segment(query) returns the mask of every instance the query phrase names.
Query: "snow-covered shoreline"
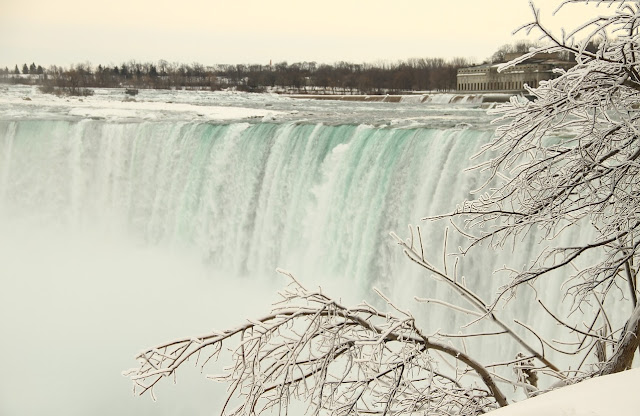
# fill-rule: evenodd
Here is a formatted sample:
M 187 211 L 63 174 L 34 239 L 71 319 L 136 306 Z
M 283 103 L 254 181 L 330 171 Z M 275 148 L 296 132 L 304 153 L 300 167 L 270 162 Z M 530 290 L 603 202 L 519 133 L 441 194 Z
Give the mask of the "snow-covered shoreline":
M 0 93 L 0 116 L 15 117 L 28 116 L 32 118 L 41 114 L 87 118 L 114 120 L 128 119 L 135 120 L 164 120 L 171 119 L 188 120 L 227 121 L 278 116 L 281 112 L 273 110 L 228 105 L 228 103 L 219 103 L 194 100 L 190 102 L 174 101 L 170 95 L 166 99 L 158 100 L 132 99 L 124 94 L 124 90 L 104 89 L 96 90 L 96 95 L 84 97 L 59 97 L 54 95 L 40 93 L 36 87 L 12 87 Z
M 634 416 L 640 413 L 640 397 L 637 393 L 637 387 L 640 383 L 640 369 L 634 369 L 620 373 L 591 379 L 580 383 L 560 388 L 533 398 L 521 401 L 489 413 L 493 416 Z
M 445 128 L 452 128 L 462 123 L 482 129 L 490 128 L 491 116 L 486 115 L 486 106 L 494 104 L 481 102 L 472 96 L 464 97 L 451 94 L 434 94 L 426 101 L 422 95 L 402 96 L 402 100 L 390 104 L 382 100 L 385 96 L 376 96 L 371 100 L 354 100 L 359 96 L 349 96 L 342 100 L 317 100 L 312 96 L 290 96 L 277 94 L 222 91 L 141 90 L 135 97 L 127 96 L 124 89 L 94 89 L 94 95 L 84 97 L 60 96 L 42 93 L 36 86 L 13 85 L 0 88 L 0 119 L 10 120 L 29 119 L 59 119 L 75 121 L 90 119 L 112 122 L 200 122 L 223 123 L 240 121 L 255 122 L 300 122 L 338 124 L 368 124 L 376 126 Z
M 397 103 L 403 103 L 446 104 L 469 104 L 498 103 L 508 101 L 512 94 L 500 93 L 483 94 L 443 93 L 425 93 L 423 94 L 401 95 L 355 95 L 333 94 L 299 94 L 287 95 L 288 97 L 296 99 L 328 100 L 339 101 L 372 102 Z

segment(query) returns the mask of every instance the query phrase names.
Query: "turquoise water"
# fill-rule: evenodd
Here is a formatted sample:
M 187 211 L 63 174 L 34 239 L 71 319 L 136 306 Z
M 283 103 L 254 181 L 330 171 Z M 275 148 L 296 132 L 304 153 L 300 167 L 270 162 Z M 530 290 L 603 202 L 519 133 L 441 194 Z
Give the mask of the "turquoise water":
M 277 266 L 319 279 L 345 279 L 364 288 L 388 278 L 395 256 L 390 247 L 389 231 L 404 231 L 406 225 L 419 219 L 424 213 L 447 208 L 442 201 L 466 196 L 463 190 L 452 196 L 451 189 L 473 189 L 474 177 L 456 177 L 470 156 L 490 137 L 490 133 L 467 130 L 407 129 L 377 128 L 365 125 L 238 123 L 220 125 L 204 123 L 119 123 L 28 120 L 16 122 L 0 122 L 1 152 L 7 161 L 0 172 L 3 215 L 57 223 L 72 229 L 102 229 L 120 233 L 151 246 L 159 244 L 177 246 L 198 252 L 203 261 L 234 276 L 269 275 Z M 441 186 L 442 178 L 449 178 L 446 187 Z

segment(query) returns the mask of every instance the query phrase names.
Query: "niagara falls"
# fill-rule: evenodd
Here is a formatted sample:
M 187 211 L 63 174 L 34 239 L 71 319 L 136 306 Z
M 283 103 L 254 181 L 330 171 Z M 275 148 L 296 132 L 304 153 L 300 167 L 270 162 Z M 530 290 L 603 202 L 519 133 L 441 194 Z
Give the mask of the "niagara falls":
M 369 288 L 376 286 L 410 299 L 422 280 L 394 246 L 389 231 L 403 232 L 427 212 L 445 212 L 447 199 L 462 199 L 467 195 L 451 191 L 473 188 L 478 179 L 458 172 L 491 136 L 487 111 L 476 104 L 348 103 L 288 99 L 275 96 L 223 93 L 211 96 L 192 92 L 142 92 L 140 106 L 122 102 L 119 92 L 105 91 L 87 99 L 55 100 L 20 87 L 8 91 L 14 95 L 6 100 L 0 125 L 1 144 L 2 246 L 12 277 L 2 295 L 3 316 L 19 314 L 21 325 L 3 327 L 7 337 L 21 342 L 3 344 L 3 354 L 41 355 L 39 341 L 50 345 L 42 354 L 40 367 L 72 386 L 81 375 L 66 371 L 66 360 L 92 360 L 94 354 L 105 357 L 96 363 L 106 368 L 81 368 L 93 375 L 90 382 L 76 386 L 89 399 L 104 385 L 114 394 L 121 382 L 119 373 L 108 374 L 114 350 L 122 351 L 124 359 L 141 346 L 125 341 L 137 332 L 153 339 L 172 338 L 232 323 L 268 307 L 285 281 L 275 271 L 276 267 L 287 269 L 311 285 L 331 289 L 347 299 L 376 298 Z M 204 392 L 201 398 L 181 399 L 181 406 L 205 413 L 212 402 Z M 15 373 L 46 395 L 46 378 L 17 369 Z M 38 413 L 39 403 L 20 403 L 21 412 Z M 122 400 L 137 409 L 150 409 L 151 402 Z M 48 399 L 62 406 L 71 398 L 58 395 Z M 213 100 L 222 110 L 208 113 L 207 100 Z M 22 390 L 20 382 L 2 391 Z M 400 284 L 393 282 L 398 275 L 406 276 Z M 161 398 L 156 407 L 172 399 Z M 30 335 L 21 332 L 26 325 Z
M 0 14 L 0 376 L 0 416 L 165 416 L 218 414 L 222 416 L 312 415 L 317 416 L 634 416 L 640 406 L 634 389 L 640 379 L 640 115 L 640 0 L 517 0 L 433 2 L 337 1 L 309 4 L 280 0 L 236 2 L 114 2 L 92 4 L 71 0 L 19 2 L 6 0 Z

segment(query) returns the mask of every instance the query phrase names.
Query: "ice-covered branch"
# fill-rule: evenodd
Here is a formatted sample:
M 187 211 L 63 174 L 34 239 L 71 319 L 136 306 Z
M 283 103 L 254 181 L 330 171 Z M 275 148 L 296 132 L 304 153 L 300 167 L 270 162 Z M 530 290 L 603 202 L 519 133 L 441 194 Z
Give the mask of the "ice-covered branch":
M 138 357 L 140 366 L 127 372 L 139 394 L 149 391 L 162 379 L 171 376 L 190 359 L 205 354 L 217 358 L 226 343 L 235 343 L 230 370 L 214 379 L 229 383 L 232 387 L 223 415 L 232 401 L 239 404 L 229 414 L 253 414 L 280 404 L 285 404 L 295 397 L 311 402 L 314 407 L 337 414 L 366 411 L 370 414 L 411 414 L 435 406 L 453 412 L 468 407 L 481 411 L 508 404 L 506 399 L 487 370 L 472 357 L 448 344 L 423 335 L 411 317 L 396 318 L 379 312 L 368 305 L 346 308 L 321 293 L 310 293 L 295 281 L 283 292 L 284 302 L 276 307 L 272 313 L 229 330 L 169 342 L 144 351 Z M 485 387 L 479 388 L 462 375 L 441 373 L 430 354 L 432 350 L 448 355 L 479 376 Z

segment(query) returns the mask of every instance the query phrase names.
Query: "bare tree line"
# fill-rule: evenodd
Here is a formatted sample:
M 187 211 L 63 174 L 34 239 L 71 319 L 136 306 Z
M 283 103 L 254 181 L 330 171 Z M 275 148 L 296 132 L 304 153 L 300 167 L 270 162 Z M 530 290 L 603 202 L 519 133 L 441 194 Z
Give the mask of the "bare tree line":
M 413 58 L 393 63 L 357 64 L 342 61 L 332 65 L 309 62 L 288 63 L 282 62 L 267 65 L 255 64 L 220 65 L 206 66 L 198 63 L 186 64 L 161 60 L 156 63 L 131 61 L 117 65 L 103 65 L 93 66 L 89 63 L 82 63 L 64 67 L 53 65 L 45 69 L 40 66 L 23 64 L 21 72 L 15 65 L 14 71 L 8 68 L 0 69 L 1 82 L 43 85 L 49 92 L 56 89 L 72 94 L 92 88 L 113 88 L 126 87 L 160 89 L 197 89 L 216 90 L 228 88 L 252 92 L 263 92 L 268 90 L 287 93 L 313 93 L 380 94 L 427 90 L 447 91 L 455 89 L 457 69 L 471 64 L 469 60 L 462 58 L 447 60 L 440 58 Z

